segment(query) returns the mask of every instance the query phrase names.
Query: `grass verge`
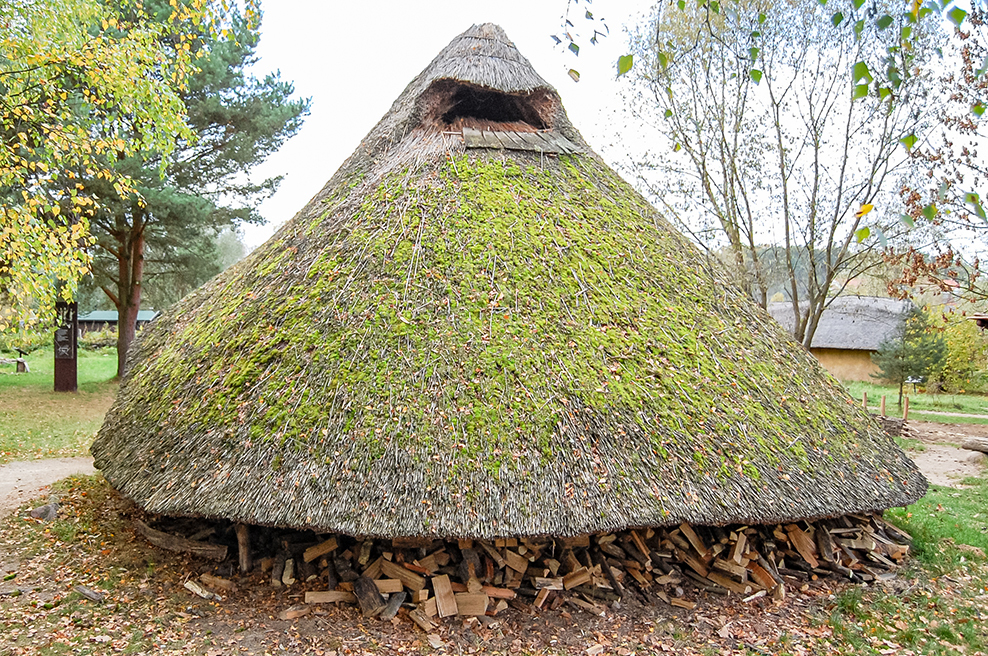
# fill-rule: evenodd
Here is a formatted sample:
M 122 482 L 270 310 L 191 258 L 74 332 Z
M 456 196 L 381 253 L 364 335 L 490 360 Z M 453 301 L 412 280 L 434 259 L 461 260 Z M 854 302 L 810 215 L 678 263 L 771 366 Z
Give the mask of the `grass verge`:
M 988 629 L 986 625 L 988 600 L 988 478 L 967 478 L 958 489 L 933 486 L 922 500 L 906 508 L 889 510 L 884 516 L 913 536 L 913 567 L 902 574 L 902 580 L 892 594 L 883 587 L 852 587 L 841 593 L 829 608 L 828 622 L 837 641 L 837 653 L 858 655 L 915 654 L 946 656 L 988 652 Z
M 0 405 L 0 464 L 16 460 L 85 455 L 116 393 L 117 384 L 113 379 L 116 372 L 116 353 L 112 348 L 94 352 L 80 351 L 78 363 L 79 392 L 73 393 L 56 393 L 52 390 L 54 365 L 51 351 L 35 351 L 27 359 L 32 372 L 27 374 L 0 373 L 0 396 L 4 400 Z
M 988 397 L 974 394 L 929 394 L 916 392 L 910 384 L 904 390 L 909 397 L 910 418 L 931 421 L 946 421 L 952 423 L 988 423 Z M 901 409 L 897 406 L 898 388 L 891 386 L 885 386 L 867 382 L 851 381 L 843 384 L 853 398 L 860 400 L 865 392 L 868 396 L 868 409 L 876 414 L 880 408 L 881 396 L 886 395 L 886 414 L 895 417 L 901 417 Z M 933 415 L 919 416 L 925 411 L 984 415 L 984 418 L 945 417 L 941 415 Z

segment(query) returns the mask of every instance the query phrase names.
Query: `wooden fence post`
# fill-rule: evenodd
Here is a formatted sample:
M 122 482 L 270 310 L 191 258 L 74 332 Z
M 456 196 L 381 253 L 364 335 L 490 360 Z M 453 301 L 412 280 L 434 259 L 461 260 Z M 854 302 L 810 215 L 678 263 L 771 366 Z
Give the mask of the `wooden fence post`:
M 881 397 L 880 408 L 880 413 L 882 417 L 886 416 L 886 395 L 882 395 Z
M 864 410 L 867 412 L 868 408 L 868 399 L 867 392 L 865 391 L 862 396 L 862 401 Z
M 903 414 L 902 420 L 904 421 L 908 420 L 909 406 L 909 397 L 905 395 L 904 399 Z

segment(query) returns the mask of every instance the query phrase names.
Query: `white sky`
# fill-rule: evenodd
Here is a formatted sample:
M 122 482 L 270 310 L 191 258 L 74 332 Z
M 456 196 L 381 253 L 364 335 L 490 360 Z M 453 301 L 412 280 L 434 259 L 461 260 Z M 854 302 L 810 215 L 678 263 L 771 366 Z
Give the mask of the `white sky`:
M 578 58 L 556 45 L 549 35 L 560 32 L 561 17 L 567 8 L 567 0 L 440 0 L 419 2 L 370 0 L 363 2 L 316 2 L 300 0 L 268 0 L 262 4 L 264 12 L 255 76 L 280 69 L 283 79 L 295 82 L 296 95 L 312 97 L 312 110 L 300 132 L 255 171 L 258 179 L 281 174 L 286 176 L 277 194 L 260 206 L 267 225 L 244 227 L 245 242 L 250 249 L 260 244 L 313 197 L 383 115 L 405 87 L 453 38 L 474 23 L 493 22 L 499 24 L 541 75 L 558 90 L 571 120 L 593 148 L 606 157 L 605 140 L 613 140 L 613 111 L 621 102 L 615 77 L 617 57 L 627 53 L 625 24 L 632 23 L 652 4 L 646 0 L 600 0 L 595 4 L 570 2 L 570 17 L 579 32 L 591 24 L 583 16 L 588 7 L 596 18 L 605 18 L 611 34 L 594 47 L 585 36 L 578 41 L 582 47 Z M 566 73 L 571 67 L 582 73 L 580 83 L 574 83 Z

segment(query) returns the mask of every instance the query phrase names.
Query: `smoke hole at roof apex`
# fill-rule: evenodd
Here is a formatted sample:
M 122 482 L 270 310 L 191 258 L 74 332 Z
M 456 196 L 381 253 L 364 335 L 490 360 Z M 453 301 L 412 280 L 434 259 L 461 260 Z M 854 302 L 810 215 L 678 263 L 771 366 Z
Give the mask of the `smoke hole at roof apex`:
M 513 95 L 465 85 L 458 85 L 449 98 L 446 111 L 440 117 L 445 124 L 453 124 L 458 122 L 487 121 L 498 123 L 525 123 L 537 129 L 544 129 L 548 127 L 541 117 L 537 107 L 538 101 L 530 95 Z

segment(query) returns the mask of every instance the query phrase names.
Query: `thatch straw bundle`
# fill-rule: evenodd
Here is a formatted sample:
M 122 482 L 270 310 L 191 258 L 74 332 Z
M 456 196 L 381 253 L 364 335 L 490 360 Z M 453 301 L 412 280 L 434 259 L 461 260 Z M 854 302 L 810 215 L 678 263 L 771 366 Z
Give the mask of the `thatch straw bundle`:
M 805 352 L 664 221 L 648 203 L 595 156 L 568 122 L 555 91 L 540 78 L 497 26 L 483 25 L 456 38 L 410 86 L 346 164 L 299 214 L 255 253 L 183 300 L 144 331 L 132 354 L 130 369 L 93 447 L 97 465 L 115 487 L 150 511 L 373 536 L 493 537 L 577 534 L 639 526 L 774 522 L 882 509 L 911 502 L 923 494 L 927 485 L 912 463 Z M 519 127 L 563 135 L 587 153 L 554 157 L 521 151 L 464 148 L 455 124 L 506 130 Z

